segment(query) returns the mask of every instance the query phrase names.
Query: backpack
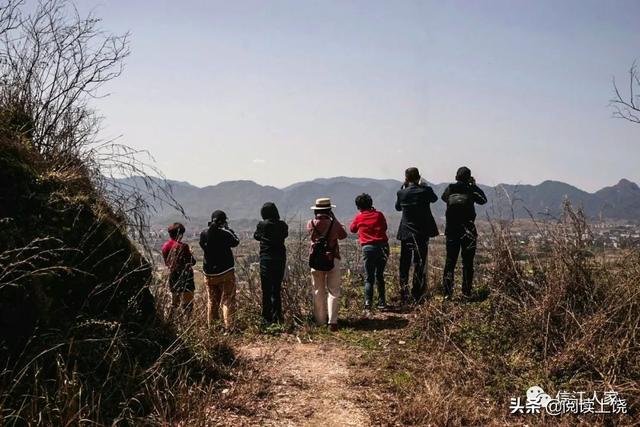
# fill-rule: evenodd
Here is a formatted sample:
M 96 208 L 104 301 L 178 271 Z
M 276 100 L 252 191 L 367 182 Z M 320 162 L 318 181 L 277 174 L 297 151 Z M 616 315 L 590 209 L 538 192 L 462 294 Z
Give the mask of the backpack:
M 335 267 L 333 254 L 329 248 L 328 237 L 332 228 L 334 220 L 332 219 L 329 227 L 325 235 L 321 236 L 313 243 L 309 257 L 309 266 L 313 269 L 319 271 L 330 271 Z M 312 220 L 312 226 L 315 232 L 319 234 Z
M 470 208 L 472 208 L 473 204 L 473 200 L 470 193 L 454 193 L 450 194 L 447 205 L 447 216 L 453 218 L 461 220 L 466 220 L 469 215 Z

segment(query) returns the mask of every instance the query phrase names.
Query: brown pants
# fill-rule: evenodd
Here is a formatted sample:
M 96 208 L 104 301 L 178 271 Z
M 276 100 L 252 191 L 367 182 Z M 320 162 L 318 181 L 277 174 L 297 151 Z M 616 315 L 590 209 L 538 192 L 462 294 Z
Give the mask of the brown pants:
M 219 309 L 221 306 L 225 327 L 230 329 L 233 325 L 233 318 L 235 307 L 235 295 L 236 291 L 235 280 L 235 272 L 232 270 L 218 276 L 209 276 L 205 275 L 204 282 L 207 288 L 208 298 L 208 306 L 207 321 L 210 328 L 215 320 L 219 320 Z

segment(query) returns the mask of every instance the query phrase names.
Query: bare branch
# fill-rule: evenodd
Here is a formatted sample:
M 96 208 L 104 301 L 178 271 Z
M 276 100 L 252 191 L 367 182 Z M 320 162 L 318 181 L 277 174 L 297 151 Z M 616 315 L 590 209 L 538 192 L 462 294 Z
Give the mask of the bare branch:
M 640 109 L 639 102 L 640 95 L 637 95 L 637 88 L 640 87 L 640 71 L 638 70 L 636 62 L 634 62 L 629 70 L 629 85 L 628 94 L 623 95 L 620 91 L 614 77 L 612 81 L 615 97 L 610 100 L 610 106 L 614 109 L 613 117 L 627 120 L 636 123 L 640 123 Z

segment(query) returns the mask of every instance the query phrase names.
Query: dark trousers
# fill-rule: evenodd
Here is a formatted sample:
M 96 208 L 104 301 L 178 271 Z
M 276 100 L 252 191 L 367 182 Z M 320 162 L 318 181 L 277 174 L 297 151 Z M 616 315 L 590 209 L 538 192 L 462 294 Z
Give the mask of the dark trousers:
M 428 246 L 429 238 L 425 239 L 419 239 L 405 240 L 401 241 L 401 247 L 399 271 L 401 289 L 403 302 L 406 302 L 408 292 L 407 292 L 409 277 L 409 271 L 412 263 L 414 267 L 413 274 L 413 280 L 411 294 L 416 302 L 420 302 L 422 299 L 426 290 L 426 272 L 428 252 Z
M 463 270 L 462 291 L 465 296 L 470 296 L 471 292 L 474 270 L 473 264 L 476 250 L 476 235 L 472 233 L 466 233 L 462 234 L 446 235 L 446 259 L 444 271 L 443 284 L 445 295 L 451 296 L 453 292 L 455 268 L 459 254 L 461 253 Z
M 365 305 L 371 305 L 373 300 L 374 284 L 377 283 L 378 297 L 378 302 L 381 306 L 385 304 L 385 294 L 384 271 L 389 253 L 389 246 L 386 244 L 374 244 L 362 246 L 365 275 Z
M 286 260 L 279 258 L 274 258 L 260 257 L 260 271 L 262 294 L 262 317 L 266 323 L 278 323 L 283 322 L 281 296 L 281 285 L 284 277 Z

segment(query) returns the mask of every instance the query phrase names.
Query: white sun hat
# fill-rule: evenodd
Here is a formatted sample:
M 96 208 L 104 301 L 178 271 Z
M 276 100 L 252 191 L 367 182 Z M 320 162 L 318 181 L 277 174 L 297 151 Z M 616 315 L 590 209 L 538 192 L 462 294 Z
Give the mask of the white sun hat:
M 330 198 L 319 198 L 315 200 L 315 205 L 310 207 L 310 209 L 315 210 L 326 210 L 331 208 L 335 208 L 336 206 L 331 204 L 331 202 Z

